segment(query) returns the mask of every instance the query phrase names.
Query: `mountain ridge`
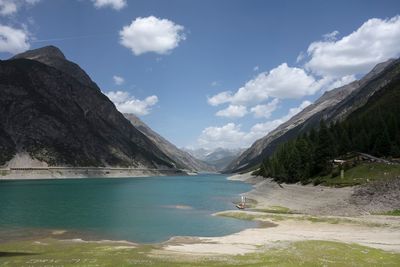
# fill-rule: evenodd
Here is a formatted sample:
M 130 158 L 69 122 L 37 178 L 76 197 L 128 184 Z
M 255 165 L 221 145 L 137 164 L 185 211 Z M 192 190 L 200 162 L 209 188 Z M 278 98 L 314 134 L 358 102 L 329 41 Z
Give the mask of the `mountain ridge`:
M 364 100 L 357 104 L 356 103 L 350 104 L 347 99 L 354 99 L 367 84 L 374 81 L 378 77 L 387 69 L 394 65 L 399 64 L 399 60 L 390 59 L 386 61 L 378 64 L 367 74 L 361 79 L 335 89 L 326 92 L 312 104 L 301 111 L 286 122 L 282 124 L 262 138 L 254 142 L 251 147 L 246 150 L 236 159 L 230 163 L 224 171 L 228 173 L 235 172 L 239 172 L 254 167 L 261 162 L 263 158 L 271 154 L 279 143 L 295 137 L 297 134 L 317 125 L 322 118 L 326 119 L 335 117 L 338 120 L 355 109 L 357 105 L 361 105 L 367 101 L 369 97 L 373 94 L 374 90 L 371 90 L 371 94 L 364 96 Z M 387 83 L 383 80 L 380 85 L 376 85 L 376 88 L 380 88 Z M 352 105 L 354 108 L 345 109 Z M 340 110 L 343 114 L 337 114 Z
M 173 160 L 156 147 L 153 142 L 137 129 L 118 111 L 113 103 L 102 93 L 100 89 L 80 67 L 75 63 L 68 61 L 58 48 L 50 47 L 45 47 L 40 49 L 31 50 L 4 61 L 0 61 L 0 131 L 0 147 L 3 152 L 0 158 L 0 165 L 6 164 L 18 154 L 28 154 L 33 159 L 38 160 L 52 166 L 108 166 L 158 168 L 174 168 Z
M 150 139 L 168 156 L 172 159 L 178 164 L 177 167 L 194 171 L 199 171 L 212 172 L 217 171 L 213 167 L 192 156 L 191 154 L 178 148 L 170 142 L 160 135 L 153 130 L 138 117 L 136 115 L 124 113 L 123 115 L 140 131 L 146 135 Z

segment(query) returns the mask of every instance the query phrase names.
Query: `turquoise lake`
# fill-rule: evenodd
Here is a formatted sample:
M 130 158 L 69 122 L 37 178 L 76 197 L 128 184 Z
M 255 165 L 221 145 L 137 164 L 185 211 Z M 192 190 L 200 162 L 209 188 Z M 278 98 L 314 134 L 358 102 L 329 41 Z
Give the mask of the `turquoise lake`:
M 10 232 L 22 236 L 30 232 L 52 229 L 64 230 L 85 236 L 92 236 L 98 239 L 127 240 L 137 242 L 148 243 L 165 241 L 173 236 L 219 236 L 237 232 L 244 229 L 257 226 L 252 222 L 210 215 L 221 210 L 234 209 L 233 201 L 238 201 L 240 193 L 251 190 L 251 186 L 241 182 L 226 180 L 226 176 L 220 175 L 199 175 L 195 176 L 150 177 L 142 178 L 100 178 L 76 179 L 0 181 L 0 230 L 4 233 Z

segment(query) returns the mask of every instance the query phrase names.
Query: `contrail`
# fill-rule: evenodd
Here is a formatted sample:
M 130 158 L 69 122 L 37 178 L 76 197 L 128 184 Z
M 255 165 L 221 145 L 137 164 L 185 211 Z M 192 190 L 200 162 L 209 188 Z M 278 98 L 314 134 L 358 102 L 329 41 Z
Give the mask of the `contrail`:
M 84 39 L 98 37 L 102 37 L 112 35 L 110 34 L 98 34 L 96 35 L 86 35 L 78 36 L 64 37 L 56 38 L 44 39 L 32 40 L 31 43 L 49 42 L 58 41 L 72 40 L 79 39 Z

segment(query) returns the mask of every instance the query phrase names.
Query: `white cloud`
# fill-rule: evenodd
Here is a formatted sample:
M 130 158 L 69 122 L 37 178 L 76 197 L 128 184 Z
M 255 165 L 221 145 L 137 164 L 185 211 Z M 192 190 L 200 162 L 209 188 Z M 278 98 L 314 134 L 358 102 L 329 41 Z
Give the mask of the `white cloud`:
M 208 99 L 208 104 L 215 106 L 220 104 L 229 102 L 233 104 L 239 104 L 246 105 L 259 103 L 271 97 L 283 99 L 292 98 L 300 98 L 307 95 L 312 95 L 320 89 L 323 85 L 322 81 L 317 81 L 312 75 L 308 75 L 303 69 L 294 67 L 289 67 L 285 62 L 269 72 L 262 73 L 253 79 L 249 81 L 234 94 L 228 91 L 222 92 Z
M 125 81 L 126 80 L 122 77 L 117 75 L 114 75 L 113 78 L 115 84 L 118 85 L 122 85 Z
M 340 33 L 336 30 L 334 31 L 323 35 L 324 40 L 327 41 L 335 41 L 337 39 L 337 35 Z
M 329 85 L 326 89 L 327 90 L 331 90 L 348 84 L 356 80 L 356 79 L 355 75 L 347 75 L 335 80 L 331 83 Z
M 40 0 L 0 0 L 0 15 L 3 16 L 8 16 L 17 13 L 19 8 L 25 5 L 29 5 L 31 6 L 36 4 L 40 2 Z
M 306 55 L 302 50 L 297 57 L 296 59 L 296 63 L 298 63 L 302 61 L 304 59 Z
M 17 3 L 13 1 L 7 0 L 0 0 L 0 15 L 2 15 L 4 16 L 13 14 L 17 12 Z
M 126 0 L 91 0 L 94 4 L 95 7 L 98 8 L 110 7 L 116 10 L 120 10 L 125 7 L 127 6 L 127 4 Z
M 198 143 L 201 147 L 211 149 L 220 147 L 225 148 L 233 148 L 243 143 L 243 139 L 245 135 L 245 133 L 241 131 L 240 126 L 233 123 L 229 123 L 221 127 L 216 127 L 214 126 L 205 128 L 199 138 Z
M 354 32 L 338 40 L 326 40 L 311 43 L 307 51 L 310 58 L 305 67 L 309 70 L 318 75 L 326 76 L 339 77 L 350 75 L 361 74 L 365 73 L 370 70 L 373 66 L 390 58 L 398 57 L 400 54 L 400 15 L 389 19 L 380 19 L 376 18 L 370 19 Z
M 29 32 L 26 31 L 28 30 L 22 29 L 18 29 L 7 26 L 1 25 L 0 23 L 0 52 L 7 52 L 13 54 L 19 53 L 27 50 L 31 47 L 28 41 L 29 39 Z
M 208 103 L 213 106 L 217 106 L 221 104 L 229 102 L 231 100 L 232 96 L 231 92 L 227 91 L 223 91 L 225 92 L 217 93 L 219 94 L 213 96 L 207 100 Z
M 250 130 L 250 131 L 247 135 L 247 139 L 252 140 L 251 144 L 252 143 L 258 139 L 263 137 L 283 123 L 287 121 L 297 114 L 312 103 L 311 102 L 306 100 L 301 103 L 298 107 L 290 108 L 287 114 L 284 116 L 280 118 L 262 123 L 258 123 L 253 126 Z
M 276 110 L 278 106 L 279 102 L 279 99 L 275 98 L 275 99 L 268 103 L 263 105 L 257 105 L 253 107 L 252 107 L 250 111 L 253 112 L 255 117 L 258 118 L 263 117 L 268 118 L 271 116 L 272 112 Z
M 247 113 L 247 109 L 245 106 L 241 105 L 230 105 L 225 109 L 221 110 L 216 113 L 217 116 L 232 118 L 237 118 L 245 116 Z
M 262 123 L 257 123 L 247 132 L 241 130 L 241 125 L 237 125 L 234 123 L 228 123 L 220 127 L 216 126 L 206 127 L 202 132 L 200 136 L 197 141 L 199 147 L 210 149 L 214 149 L 219 147 L 228 148 L 248 147 L 258 139 L 266 135 L 277 127 L 284 122 L 288 120 L 306 107 L 312 103 L 309 101 L 304 101 L 297 107 L 291 108 L 286 115 L 280 118 Z
M 162 19 L 151 16 L 143 18 L 141 17 L 135 19 L 130 25 L 126 26 L 119 32 L 120 36 L 120 43 L 124 46 L 132 50 L 134 55 L 140 55 L 148 52 L 152 52 L 160 54 L 167 54 L 177 47 L 182 40 L 185 40 L 185 36 L 183 32 L 184 27 L 173 22 L 167 19 Z
M 259 70 L 259 66 L 255 66 L 254 68 L 253 66 L 253 71 L 258 71 Z
M 158 97 L 154 95 L 148 97 L 143 100 L 136 99 L 133 95 L 132 97 L 129 92 L 123 91 L 111 91 L 105 94 L 115 105 L 118 110 L 123 113 L 133 113 L 137 115 L 146 115 L 150 113 L 151 107 L 155 105 L 158 101 Z

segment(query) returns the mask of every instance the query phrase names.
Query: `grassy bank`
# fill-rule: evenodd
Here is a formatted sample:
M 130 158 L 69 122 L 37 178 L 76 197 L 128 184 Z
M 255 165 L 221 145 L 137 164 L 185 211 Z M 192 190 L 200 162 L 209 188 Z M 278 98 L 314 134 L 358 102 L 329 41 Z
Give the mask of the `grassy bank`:
M 382 163 L 362 163 L 346 171 L 345 171 L 343 180 L 340 175 L 333 177 L 330 175 L 316 177 L 311 180 L 314 184 L 322 184 L 322 185 L 339 187 L 361 185 L 373 181 L 381 179 L 387 179 L 396 177 L 400 177 L 400 165 L 395 164 L 391 165 L 386 164 Z
M 400 210 L 398 209 L 396 210 L 389 211 L 382 213 L 381 213 L 377 215 L 381 215 L 396 216 L 400 216 Z
M 305 241 L 288 244 L 283 243 L 271 249 L 267 249 L 261 253 L 253 253 L 234 257 L 222 256 L 200 256 L 170 253 L 163 251 L 161 247 L 145 245 L 135 246 L 121 244 L 93 243 L 80 243 L 47 239 L 49 240 L 14 242 L 0 245 L 0 266 L 136 266 L 245 266 L 400 266 L 400 255 L 358 245 L 321 241 Z

